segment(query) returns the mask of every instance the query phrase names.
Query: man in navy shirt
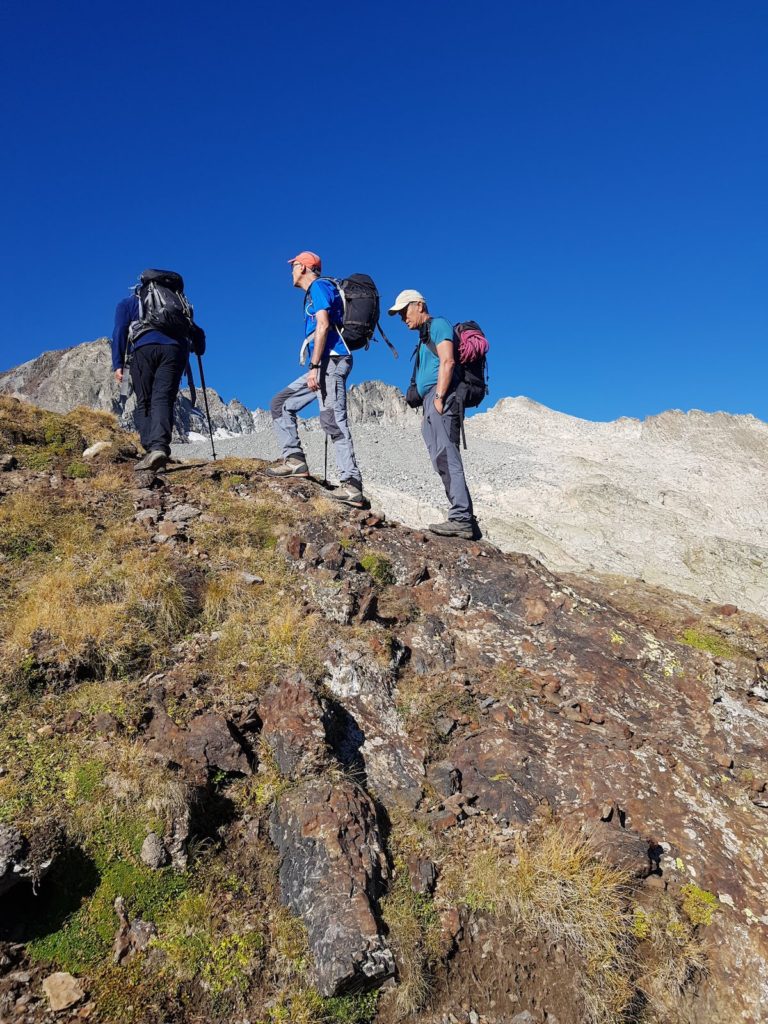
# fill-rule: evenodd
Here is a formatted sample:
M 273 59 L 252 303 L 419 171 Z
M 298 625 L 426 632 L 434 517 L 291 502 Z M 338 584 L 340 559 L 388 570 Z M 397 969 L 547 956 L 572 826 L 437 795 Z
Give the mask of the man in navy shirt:
M 112 342 L 112 365 L 117 383 L 122 384 L 126 363 L 130 362 L 130 374 L 137 402 L 134 420 L 147 455 L 134 466 L 136 470 L 161 469 L 169 459 L 173 424 L 173 411 L 182 375 L 188 363 L 190 340 L 174 338 L 148 325 L 142 328 L 139 298 L 135 291 L 117 304 Z M 190 329 L 200 333 L 196 341 L 197 351 L 204 350 L 204 333 L 190 322 Z M 130 347 L 130 358 L 126 357 Z M 133 340 L 129 341 L 129 332 Z
M 271 411 L 275 433 L 282 449 L 283 461 L 269 468 L 267 474 L 277 477 L 310 477 L 297 429 L 297 413 L 317 398 L 320 406 L 320 425 L 333 442 L 341 486 L 332 492 L 332 497 L 355 508 L 365 508 L 368 504 L 362 493 L 362 481 L 347 420 L 346 382 L 353 365 L 352 357 L 344 343 L 341 331 L 343 324 L 343 304 L 337 287 L 331 280 L 321 278 L 321 258 L 313 252 L 303 251 L 291 260 L 293 284 L 304 291 L 305 340 L 301 358 L 311 343 L 310 369 L 277 394 L 271 402 Z
M 467 487 L 459 445 L 461 419 L 455 392 L 456 382 L 456 368 L 452 325 L 444 318 L 430 316 L 424 295 L 413 289 L 407 289 L 399 293 L 388 315 L 399 314 L 408 328 L 419 332 L 415 381 L 423 406 L 422 434 L 435 469 L 441 477 L 451 508 L 446 522 L 428 525 L 428 529 L 437 535 L 473 539 L 477 534 L 472 501 Z

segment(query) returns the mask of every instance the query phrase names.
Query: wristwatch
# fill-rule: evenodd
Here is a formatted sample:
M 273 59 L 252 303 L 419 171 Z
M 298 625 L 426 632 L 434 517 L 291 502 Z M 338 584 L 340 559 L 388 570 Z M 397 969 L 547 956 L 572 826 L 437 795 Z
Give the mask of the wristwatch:
M 315 370 L 320 369 L 322 364 L 320 363 L 315 364 L 315 363 L 310 362 L 310 368 Z
M 435 392 L 435 394 L 434 398 L 443 401 L 446 395 Z

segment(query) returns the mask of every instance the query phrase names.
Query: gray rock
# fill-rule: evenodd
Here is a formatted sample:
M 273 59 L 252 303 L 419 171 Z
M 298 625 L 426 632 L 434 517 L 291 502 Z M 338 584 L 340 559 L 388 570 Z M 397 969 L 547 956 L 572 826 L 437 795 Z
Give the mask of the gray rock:
M 143 863 L 152 869 L 156 870 L 168 864 L 169 856 L 162 839 L 155 833 L 149 833 L 143 842 L 140 854 L 141 859 Z
M 113 943 L 113 959 L 115 963 L 120 963 L 137 953 L 145 950 L 153 937 L 157 936 L 158 930 L 154 923 L 135 918 L 131 922 L 128 916 L 123 897 L 117 896 L 114 905 L 120 924 Z
M 269 833 L 280 855 L 279 876 L 281 900 L 304 921 L 315 967 L 316 986 L 321 995 L 328 996 L 376 988 L 395 973 L 394 957 L 378 927 L 373 903 L 381 893 L 386 875 L 386 862 L 377 823 L 375 807 L 367 794 L 348 779 L 341 779 L 334 784 L 313 777 L 281 795 L 273 812 Z
M 188 504 L 181 504 L 174 507 L 167 513 L 166 518 L 172 522 L 177 523 L 182 523 L 187 522 L 201 515 L 200 509 Z

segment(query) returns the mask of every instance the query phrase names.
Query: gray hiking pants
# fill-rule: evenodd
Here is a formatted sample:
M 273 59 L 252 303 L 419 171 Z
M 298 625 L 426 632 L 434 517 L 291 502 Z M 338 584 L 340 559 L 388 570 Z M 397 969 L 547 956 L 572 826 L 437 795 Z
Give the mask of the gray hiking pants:
M 311 391 L 307 385 L 308 373 L 303 374 L 274 396 L 271 403 L 273 427 L 284 458 L 304 454 L 298 435 L 297 414 L 314 400 L 318 399 L 320 410 L 320 423 L 324 431 L 333 442 L 339 476 L 342 482 L 351 481 L 362 489 L 362 479 L 356 460 L 347 418 L 346 380 L 352 368 L 353 361 L 350 355 L 339 357 L 331 356 L 321 370 L 320 391 Z
M 423 411 L 422 434 L 434 467 L 442 481 L 451 506 L 448 520 L 470 524 L 473 518 L 473 505 L 466 483 L 459 445 L 460 437 L 460 419 L 455 393 L 451 393 L 445 401 L 443 414 L 438 414 L 434 406 L 435 386 L 428 391 L 423 400 Z

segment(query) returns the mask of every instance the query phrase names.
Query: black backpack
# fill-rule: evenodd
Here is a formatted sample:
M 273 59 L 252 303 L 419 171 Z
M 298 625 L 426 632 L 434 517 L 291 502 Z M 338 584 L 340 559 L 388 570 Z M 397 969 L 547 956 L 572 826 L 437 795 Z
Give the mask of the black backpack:
M 471 320 L 455 324 L 454 329 L 454 344 L 456 353 L 457 397 L 463 413 L 464 409 L 478 407 L 489 393 L 487 354 L 488 344 L 481 327 L 477 322 Z M 473 335 L 481 337 L 484 344 L 468 358 L 462 358 L 463 338 Z
M 487 357 L 488 343 L 478 323 L 474 321 L 465 321 L 454 325 L 453 338 L 455 354 L 455 367 L 454 372 L 455 392 L 460 415 L 462 447 L 467 448 L 464 427 L 465 409 L 478 407 L 489 393 Z M 413 353 L 414 366 L 410 383 L 405 398 L 408 405 L 412 408 L 422 407 L 423 402 L 416 386 L 415 380 L 419 362 L 419 351 L 422 343 L 438 358 L 437 346 L 432 341 L 430 335 L 431 318 L 419 328 L 419 340 Z M 479 351 L 475 351 L 471 357 L 462 359 L 463 337 L 468 334 L 480 335 L 482 343 Z
M 139 304 L 139 318 L 130 325 L 128 340 L 131 344 L 150 331 L 156 330 L 177 341 L 189 342 L 193 353 L 202 355 L 205 350 L 205 335 L 202 329 L 194 323 L 193 310 L 185 295 L 183 278 L 173 271 L 149 269 L 142 273 L 136 293 Z
M 377 328 L 396 358 L 398 353 L 385 334 L 380 324 L 380 296 L 375 284 L 371 277 L 365 274 L 353 274 L 344 279 L 326 278 L 336 286 L 342 299 L 343 313 L 343 323 L 339 333 L 350 352 L 368 348 Z

